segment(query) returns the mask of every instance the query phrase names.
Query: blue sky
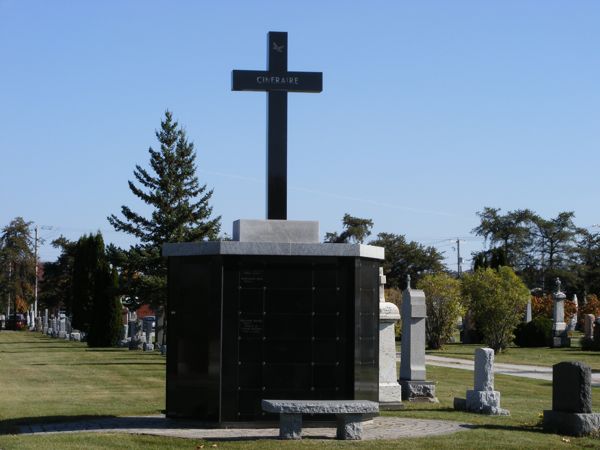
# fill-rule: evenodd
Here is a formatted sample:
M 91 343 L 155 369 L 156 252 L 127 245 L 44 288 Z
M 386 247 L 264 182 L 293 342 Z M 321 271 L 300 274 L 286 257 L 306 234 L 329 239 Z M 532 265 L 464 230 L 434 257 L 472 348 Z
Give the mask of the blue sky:
M 548 219 L 565 210 L 575 211 L 577 225 L 589 227 L 600 222 L 598 179 L 600 114 L 600 1 L 574 1 L 308 1 L 54 1 L 0 0 L 0 226 L 19 215 L 44 227 L 41 235 L 49 240 L 61 234 L 73 239 L 88 231 L 102 230 L 106 240 L 127 247 L 130 237 L 113 231 L 105 218 L 125 204 L 139 211 L 146 210 L 127 189 L 135 164 L 148 165 L 148 147 L 157 145 L 153 134 L 167 108 L 172 111 L 196 146 L 199 179 L 214 189 L 213 212 L 223 216 L 223 231 L 230 233 L 233 219 L 265 217 L 265 93 L 230 91 L 231 69 L 265 69 L 267 31 L 289 32 L 289 70 L 324 72 L 324 88 L 321 94 L 290 94 L 288 118 L 288 218 L 320 221 L 321 232 L 340 230 L 343 213 L 374 219 L 374 232 L 395 232 L 445 251 L 450 264 L 457 258 L 450 239 L 464 238 L 461 248 L 466 257 L 483 244 L 469 233 L 478 223 L 476 212 L 489 205 L 507 210 L 529 207 Z M 44 260 L 54 259 L 58 252 L 45 244 L 39 253 Z

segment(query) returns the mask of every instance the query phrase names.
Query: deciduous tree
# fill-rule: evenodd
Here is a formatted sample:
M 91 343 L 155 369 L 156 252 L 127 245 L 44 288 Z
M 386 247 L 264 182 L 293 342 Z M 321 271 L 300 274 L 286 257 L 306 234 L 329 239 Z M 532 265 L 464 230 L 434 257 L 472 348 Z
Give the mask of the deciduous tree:
M 456 329 L 457 322 L 459 318 L 464 311 L 461 300 L 461 282 L 445 273 L 425 275 L 416 286 L 424 291 L 426 298 L 427 317 L 426 324 L 426 334 L 427 346 L 431 349 L 437 349 L 441 348 L 449 341 Z
M 35 280 L 35 260 L 33 252 L 33 238 L 31 234 L 31 222 L 27 222 L 21 217 L 17 217 L 4 227 L 0 236 L 0 293 L 5 303 L 6 310 L 25 312 L 32 300 Z
M 501 267 L 497 269 L 479 269 L 473 273 L 464 275 L 462 281 L 463 298 L 465 298 L 468 308 L 472 313 L 478 329 L 483 336 L 484 342 L 497 353 L 505 349 L 512 341 L 514 337 L 513 333 L 515 328 L 522 319 L 522 314 L 530 295 L 528 289 L 510 267 Z

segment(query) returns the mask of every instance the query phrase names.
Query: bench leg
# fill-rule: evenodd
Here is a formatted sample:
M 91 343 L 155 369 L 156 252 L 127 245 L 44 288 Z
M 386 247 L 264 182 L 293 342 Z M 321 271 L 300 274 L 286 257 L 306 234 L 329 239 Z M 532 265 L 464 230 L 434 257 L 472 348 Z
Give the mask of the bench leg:
M 280 433 L 279 435 L 281 439 L 301 439 L 302 429 L 302 414 L 298 414 L 280 413 Z
M 337 416 L 337 433 L 336 438 L 342 440 L 362 440 L 362 414 L 341 414 Z

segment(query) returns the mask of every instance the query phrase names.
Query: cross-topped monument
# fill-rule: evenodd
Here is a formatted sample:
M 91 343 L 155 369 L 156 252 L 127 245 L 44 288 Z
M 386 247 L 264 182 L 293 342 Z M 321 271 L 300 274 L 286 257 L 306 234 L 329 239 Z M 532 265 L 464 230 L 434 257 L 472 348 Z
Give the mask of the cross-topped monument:
M 287 220 L 287 92 L 307 92 L 318 93 L 322 91 L 322 72 L 289 72 L 287 66 L 287 32 L 268 32 L 268 71 L 232 70 L 232 91 L 266 91 L 268 95 L 267 150 L 267 219 Z

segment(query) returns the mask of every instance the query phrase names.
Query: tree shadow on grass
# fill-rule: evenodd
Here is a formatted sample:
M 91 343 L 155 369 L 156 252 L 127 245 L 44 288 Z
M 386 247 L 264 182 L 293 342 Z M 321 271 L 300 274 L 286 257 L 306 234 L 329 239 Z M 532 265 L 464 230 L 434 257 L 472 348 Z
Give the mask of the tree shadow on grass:
M 150 366 L 155 365 L 164 366 L 166 362 L 150 362 L 128 361 L 121 361 L 117 362 L 99 362 L 77 363 L 32 363 L 27 365 L 36 366 L 102 366 L 121 365 L 125 366 L 136 365 Z
M 0 353 L 11 354 L 35 353 L 40 353 L 49 349 L 53 349 L 68 350 L 70 353 L 74 350 L 81 350 L 79 349 L 75 349 L 63 346 L 46 346 L 42 348 L 33 349 L 29 348 L 16 350 L 0 350 Z
M 77 422 L 114 418 L 117 416 L 111 415 L 78 415 L 74 416 L 48 416 L 26 417 L 0 420 L 0 435 L 11 434 L 19 434 L 23 432 L 21 427 L 33 427 L 45 424 L 51 424 Z
M 167 418 L 163 415 L 135 416 L 124 417 L 112 415 L 75 415 L 73 416 L 47 416 L 15 418 L 0 421 L 0 434 L 23 434 L 45 432 L 66 432 L 114 430 L 133 429 L 211 429 L 220 428 L 213 423 L 192 420 Z
M 24 341 L 4 342 L 0 342 L 0 345 L 14 345 L 33 344 L 47 344 L 56 343 L 57 339 L 51 339 L 49 338 L 44 340 Z M 67 341 L 65 340 L 65 342 L 69 342 Z
M 520 426 L 514 425 L 485 424 L 484 424 L 469 424 L 464 426 L 465 428 L 472 429 L 481 429 L 503 431 L 516 431 L 525 432 L 542 433 L 544 432 L 541 424 L 533 425 L 524 425 Z
M 104 347 L 102 348 L 86 348 L 85 351 L 88 352 L 123 352 L 129 349 L 126 348 L 120 347 L 110 347 L 106 348 Z

